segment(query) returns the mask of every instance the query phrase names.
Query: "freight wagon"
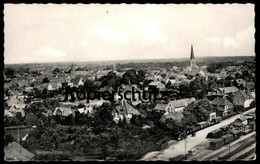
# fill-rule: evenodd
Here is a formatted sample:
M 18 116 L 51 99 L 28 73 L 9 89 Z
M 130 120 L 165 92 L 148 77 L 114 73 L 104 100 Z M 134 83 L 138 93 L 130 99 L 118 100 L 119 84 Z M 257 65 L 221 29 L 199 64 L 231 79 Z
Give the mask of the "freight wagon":
M 224 143 L 225 144 L 227 144 L 233 141 L 234 139 L 233 134 L 227 134 L 221 137 L 222 139 L 223 137 Z
M 224 145 L 224 139 L 222 138 L 217 138 L 219 139 L 215 139 L 211 141 L 210 142 L 210 147 L 208 147 L 212 150 L 215 150 L 219 148 Z
M 196 124 L 200 126 L 200 130 L 201 129 L 205 128 L 209 126 L 209 123 L 205 121 L 203 122 L 198 123 Z
M 216 139 L 221 137 L 222 135 L 222 130 L 221 129 L 217 129 L 209 133 L 208 134 L 206 138 L 211 138 Z
M 231 133 L 233 134 L 234 138 L 235 139 L 241 138 L 240 137 L 242 134 L 242 130 L 232 130 Z
M 222 117 L 217 117 L 213 119 L 213 122 L 216 124 L 221 122 L 222 121 Z

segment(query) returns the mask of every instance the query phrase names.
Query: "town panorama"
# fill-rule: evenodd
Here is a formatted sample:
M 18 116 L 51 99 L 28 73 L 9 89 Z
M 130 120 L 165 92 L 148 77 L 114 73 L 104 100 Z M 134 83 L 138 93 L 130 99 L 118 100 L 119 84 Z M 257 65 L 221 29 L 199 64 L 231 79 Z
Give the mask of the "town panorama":
M 59 61 L 18 63 L 14 64 L 5 63 L 4 70 L 4 161 L 10 161 L 160 161 L 225 161 L 252 160 L 256 159 L 255 151 L 256 147 L 255 114 L 256 105 L 255 94 L 255 55 L 251 54 L 247 56 L 213 56 L 201 57 L 197 50 L 201 52 L 208 47 L 200 47 L 188 38 L 190 44 L 182 44 L 187 53 L 181 54 L 182 58 L 132 59 L 129 55 L 129 60 L 111 60 L 95 61 L 76 60 L 64 61 L 61 56 Z M 229 43 L 227 47 L 236 42 L 223 42 Z M 99 48 L 102 49 L 103 41 Z M 8 54 L 3 55 L 8 59 Z M 104 14 L 111 12 L 107 10 Z

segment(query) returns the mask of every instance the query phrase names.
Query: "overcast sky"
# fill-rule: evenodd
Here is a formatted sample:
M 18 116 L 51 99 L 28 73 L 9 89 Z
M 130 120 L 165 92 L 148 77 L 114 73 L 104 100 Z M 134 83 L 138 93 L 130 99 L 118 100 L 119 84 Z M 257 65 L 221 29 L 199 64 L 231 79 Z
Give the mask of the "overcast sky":
M 85 61 L 108 60 L 135 59 L 184 58 L 188 58 L 190 54 L 190 47 L 192 42 L 193 45 L 195 57 L 212 56 L 251 56 L 255 55 L 254 50 L 255 43 L 254 36 L 255 31 L 254 24 L 254 5 L 250 4 L 200 5 L 128 5 L 124 4 L 118 5 L 66 5 L 44 4 L 40 5 L 36 4 L 4 4 L 4 16 L 5 48 L 4 55 L 6 64 L 15 63 L 45 62 L 68 61 Z

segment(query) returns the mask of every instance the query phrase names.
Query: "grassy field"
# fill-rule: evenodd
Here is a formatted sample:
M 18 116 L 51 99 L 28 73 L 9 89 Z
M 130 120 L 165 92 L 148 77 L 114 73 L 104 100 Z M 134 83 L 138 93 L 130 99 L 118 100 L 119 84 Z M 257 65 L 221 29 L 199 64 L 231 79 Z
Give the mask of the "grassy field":
M 18 142 L 18 129 L 6 129 L 5 131 L 5 135 L 9 135 L 8 134 L 12 136 L 16 142 L 17 140 Z M 25 135 L 26 137 L 26 133 L 27 134 L 33 129 L 31 128 L 20 128 L 19 131 L 19 135 L 20 141 Z

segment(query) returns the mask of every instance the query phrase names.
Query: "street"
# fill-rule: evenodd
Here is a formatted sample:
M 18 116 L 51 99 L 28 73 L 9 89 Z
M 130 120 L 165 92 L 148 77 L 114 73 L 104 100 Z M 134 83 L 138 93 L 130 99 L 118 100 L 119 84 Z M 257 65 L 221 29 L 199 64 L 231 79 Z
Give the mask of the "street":
M 171 158 L 175 157 L 182 154 L 185 154 L 185 140 L 180 140 L 182 141 L 177 142 L 173 145 L 164 150 L 161 151 L 151 152 L 145 155 L 141 160 L 150 161 L 156 161 L 158 160 L 167 161 Z M 198 145 L 208 142 L 208 141 L 206 138 L 207 134 L 212 131 L 221 127 L 229 124 L 241 116 L 238 114 L 234 116 L 222 121 L 218 124 L 214 125 L 204 129 L 197 132 L 195 137 L 191 137 L 191 135 L 188 136 L 186 140 L 186 153 L 188 153 L 188 151 Z M 253 108 L 249 110 L 245 112 L 244 113 L 244 114 L 255 111 L 255 108 Z

